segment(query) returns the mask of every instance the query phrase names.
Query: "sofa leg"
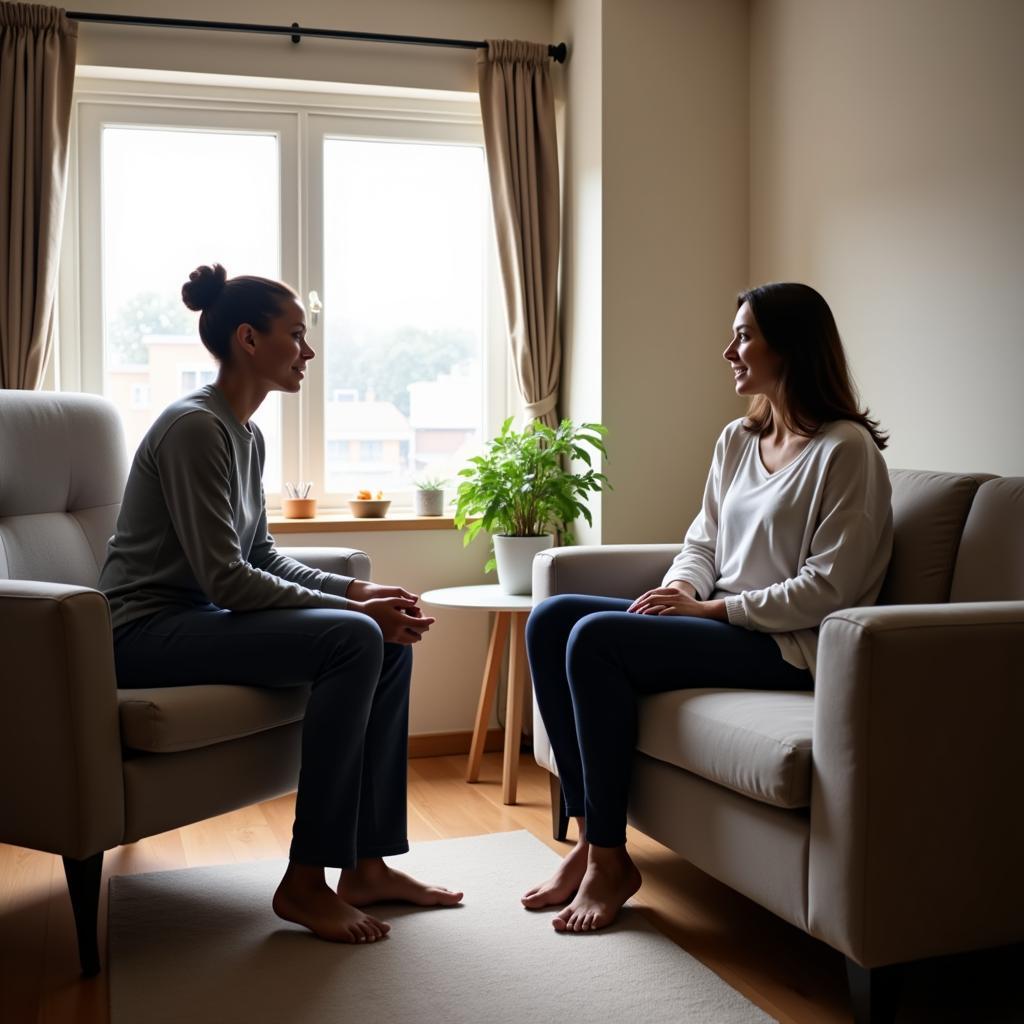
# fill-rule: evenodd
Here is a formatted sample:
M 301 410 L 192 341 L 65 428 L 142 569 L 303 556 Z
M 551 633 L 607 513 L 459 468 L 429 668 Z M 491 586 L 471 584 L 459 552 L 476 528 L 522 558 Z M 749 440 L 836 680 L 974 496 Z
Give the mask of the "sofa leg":
M 102 851 L 81 861 L 64 856 L 63 863 L 75 921 L 81 968 L 84 977 L 94 977 L 100 970 L 98 943 L 98 911 L 103 859 L 104 855 Z
M 558 841 L 565 841 L 567 836 L 568 822 L 568 816 L 565 812 L 559 777 L 549 772 L 549 779 L 552 820 L 552 835 Z
M 846 970 L 855 1024 L 890 1024 L 894 1020 L 899 999 L 902 976 L 902 965 L 894 965 L 872 968 L 865 968 L 846 957 Z

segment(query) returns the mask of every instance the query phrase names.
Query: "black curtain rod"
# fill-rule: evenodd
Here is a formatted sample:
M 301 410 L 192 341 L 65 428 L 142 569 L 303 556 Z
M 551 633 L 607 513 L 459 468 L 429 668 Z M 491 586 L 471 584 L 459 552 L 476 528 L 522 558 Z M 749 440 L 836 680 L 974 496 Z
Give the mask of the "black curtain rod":
M 81 22 L 92 22 L 125 25 L 243 32 L 269 34 L 289 35 L 293 43 L 298 44 L 302 36 L 345 39 L 349 40 L 473 49 L 486 48 L 486 41 L 475 41 L 348 31 L 300 27 L 297 22 L 288 27 L 280 26 L 123 15 L 68 11 L 66 17 Z M 567 53 L 566 43 L 548 46 L 548 55 L 558 63 L 564 63 Z

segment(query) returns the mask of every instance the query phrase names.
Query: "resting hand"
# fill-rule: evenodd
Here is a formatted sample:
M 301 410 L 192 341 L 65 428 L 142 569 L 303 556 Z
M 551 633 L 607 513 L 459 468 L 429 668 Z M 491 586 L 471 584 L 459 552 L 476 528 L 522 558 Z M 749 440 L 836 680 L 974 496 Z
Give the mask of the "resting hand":
M 381 585 L 366 581 L 352 580 L 346 592 L 346 596 L 349 600 L 360 602 L 378 598 L 393 597 L 408 599 L 414 602 L 418 600 L 418 595 L 409 592 L 402 587 Z
M 681 581 L 673 583 L 666 587 L 652 589 L 639 596 L 626 611 L 647 615 L 682 616 L 727 620 L 724 601 L 720 600 L 701 601 L 696 598 L 692 585 Z
M 354 601 L 350 599 L 350 607 L 371 617 L 381 628 L 385 642 L 403 644 L 412 644 L 420 641 L 423 635 L 436 620 L 432 617 L 423 616 L 413 597 L 387 596 L 389 597 L 373 597 L 363 601 Z

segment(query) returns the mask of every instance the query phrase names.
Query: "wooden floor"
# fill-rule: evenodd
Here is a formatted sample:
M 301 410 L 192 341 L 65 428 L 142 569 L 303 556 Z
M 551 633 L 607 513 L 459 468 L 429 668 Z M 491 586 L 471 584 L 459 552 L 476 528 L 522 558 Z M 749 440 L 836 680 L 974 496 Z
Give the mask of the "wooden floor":
M 776 1019 L 789 1024 L 850 1024 L 842 956 L 717 882 L 641 834 L 630 833 L 631 850 L 646 880 L 637 901 L 657 927 Z M 108 1020 L 107 974 L 84 982 L 79 975 L 72 919 L 60 858 L 0 844 L 0 1020 L 5 1024 L 105 1024 Z M 464 783 L 465 756 L 421 758 L 410 761 L 409 825 L 412 842 L 526 828 L 556 851 L 568 848 L 551 840 L 547 777 L 528 755 L 523 755 L 517 807 L 504 807 L 501 801 L 500 754 L 485 755 L 480 784 Z M 286 856 L 295 799 L 284 797 L 110 851 L 105 858 L 104 876 Z M 900 1015 L 900 1021 L 1023 1021 L 1024 1015 L 1015 978 L 1021 961 L 1018 949 L 956 960 L 954 970 L 944 961 L 916 978 L 918 1012 Z M 100 914 L 100 949 L 106 954 L 106 887 L 104 883 Z

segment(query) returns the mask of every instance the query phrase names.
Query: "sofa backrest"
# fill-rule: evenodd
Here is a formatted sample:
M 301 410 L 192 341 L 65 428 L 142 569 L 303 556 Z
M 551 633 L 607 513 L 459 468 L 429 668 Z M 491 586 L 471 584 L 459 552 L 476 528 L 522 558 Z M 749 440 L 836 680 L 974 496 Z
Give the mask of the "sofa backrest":
M 983 483 L 976 494 L 966 521 L 955 566 L 950 601 L 981 601 L 1024 600 L 1024 477 L 1000 477 Z
M 954 567 L 964 525 L 980 482 L 988 478 L 984 476 L 911 470 L 890 470 L 894 524 L 894 542 L 892 559 L 878 600 L 879 604 L 944 603 L 949 600 Z
M 123 495 L 126 473 L 125 441 L 120 419 L 113 404 L 99 396 L 71 393 L 0 390 L 0 578 L 36 580 L 95 587 Z

